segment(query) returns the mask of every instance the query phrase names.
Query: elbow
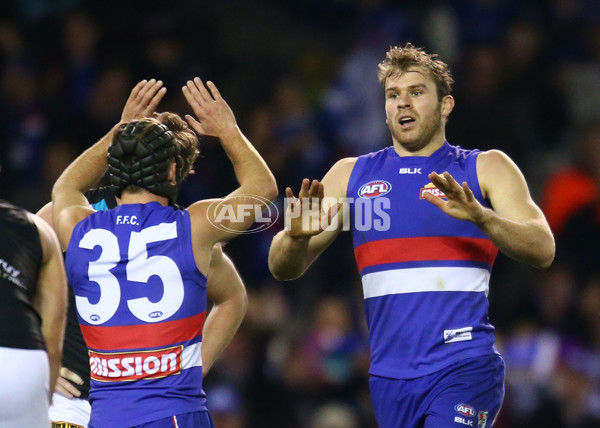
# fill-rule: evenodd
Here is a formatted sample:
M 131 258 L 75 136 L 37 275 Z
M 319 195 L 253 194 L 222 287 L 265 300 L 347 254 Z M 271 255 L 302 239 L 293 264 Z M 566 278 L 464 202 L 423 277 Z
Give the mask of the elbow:
M 266 182 L 264 186 L 264 197 L 270 201 L 271 202 L 273 202 L 277 197 L 279 193 L 277 185 L 275 178 L 271 173 L 269 178 Z
M 302 272 L 296 273 L 285 270 L 276 265 L 269 259 L 268 266 L 270 271 L 272 275 L 276 280 L 281 281 L 287 281 L 294 280 L 298 278 L 302 275 Z
M 539 261 L 539 265 L 535 266 L 541 269 L 545 269 L 551 266 L 554 260 L 555 254 L 554 248 L 551 252 Z
M 248 306 L 248 298 L 247 293 L 245 287 L 238 295 L 238 305 L 239 309 L 240 317 L 242 320 L 244 318 L 247 312 Z
M 555 256 L 555 250 L 556 252 L 555 244 L 553 236 L 551 242 L 544 247 L 543 251 L 539 251 L 538 257 L 534 265 L 534 267 L 541 269 L 545 269 L 551 266 L 554 260 Z
M 61 184 L 60 182 L 56 182 L 53 187 L 51 193 L 51 200 L 54 201 L 62 191 Z

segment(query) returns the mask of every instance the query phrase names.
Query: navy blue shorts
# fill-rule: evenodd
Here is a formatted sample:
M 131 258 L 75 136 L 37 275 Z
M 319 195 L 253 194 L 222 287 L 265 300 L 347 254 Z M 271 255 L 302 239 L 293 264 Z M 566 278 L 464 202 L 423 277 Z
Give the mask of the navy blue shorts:
M 131 428 L 215 428 L 211 417 L 208 411 L 198 411 L 196 412 L 192 412 L 176 415 L 150 422 L 133 427 Z
M 432 374 L 413 379 L 393 379 L 371 375 L 369 382 L 372 402 L 376 419 L 380 428 L 490 428 L 500 409 L 504 398 L 504 387 L 505 367 L 502 358 L 498 355 L 491 355 L 460 361 Z

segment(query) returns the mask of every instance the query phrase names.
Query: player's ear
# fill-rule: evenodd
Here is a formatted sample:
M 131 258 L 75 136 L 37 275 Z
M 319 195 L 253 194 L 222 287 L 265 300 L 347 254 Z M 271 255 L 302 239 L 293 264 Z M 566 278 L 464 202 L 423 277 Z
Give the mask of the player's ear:
M 168 175 L 168 180 L 171 185 L 176 185 L 177 183 L 177 174 L 176 176 L 177 170 L 177 166 L 176 162 L 172 162 L 169 164 Z
M 449 95 L 442 97 L 441 106 L 441 116 L 447 119 L 450 114 L 454 108 L 455 102 L 454 98 L 450 95 Z

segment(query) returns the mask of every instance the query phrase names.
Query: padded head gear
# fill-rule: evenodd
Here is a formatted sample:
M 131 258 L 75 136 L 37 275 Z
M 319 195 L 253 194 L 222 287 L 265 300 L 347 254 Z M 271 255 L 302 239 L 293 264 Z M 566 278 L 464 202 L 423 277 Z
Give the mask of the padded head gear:
M 110 184 L 119 198 L 123 189 L 130 185 L 134 185 L 145 189 L 157 195 L 168 197 L 170 204 L 174 203 L 180 182 L 182 161 L 179 147 L 173 143 L 174 135 L 164 124 L 159 124 L 146 120 L 128 122 L 124 127 L 117 130 L 108 151 L 108 164 Z M 174 160 L 177 165 L 176 185 L 170 184 L 168 178 L 168 167 Z

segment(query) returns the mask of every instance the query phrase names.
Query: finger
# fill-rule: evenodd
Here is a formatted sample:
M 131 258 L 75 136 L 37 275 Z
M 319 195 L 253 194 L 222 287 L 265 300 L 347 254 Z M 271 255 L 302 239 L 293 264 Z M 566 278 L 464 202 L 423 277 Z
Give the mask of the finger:
M 285 190 L 286 197 L 291 199 L 295 199 L 292 189 L 289 187 L 288 186 Z
M 73 394 L 66 389 L 66 388 L 61 385 L 60 386 L 57 382 L 55 390 L 62 395 L 69 399 L 70 399 L 74 398 L 74 394 Z
M 318 200 L 323 200 L 324 196 L 324 185 L 321 183 L 319 183 L 319 187 L 317 197 L 320 199 Z
M 195 112 L 196 112 L 197 104 L 196 100 L 195 100 L 193 95 L 187 86 L 183 86 L 181 89 L 185 99 Z
M 130 93 L 126 103 L 127 104 L 133 101 L 138 95 L 143 86 L 147 83 L 147 82 L 146 78 L 136 84 Z
M 193 108 L 195 106 L 199 107 L 204 101 L 197 87 L 193 81 L 187 81 L 186 85 L 183 89 L 185 95 L 187 89 L 188 95 L 186 98 Z
M 310 185 L 308 192 L 309 204 L 309 209 L 313 209 L 313 205 L 318 205 L 318 199 L 319 183 L 317 180 L 313 180 Z
M 446 193 L 450 191 L 452 190 L 449 186 L 448 182 L 444 176 L 442 175 L 437 174 L 436 172 L 432 172 L 432 173 L 428 175 L 428 177 L 433 184 L 439 189 Z
M 211 81 L 207 81 L 206 84 L 206 85 L 209 89 L 211 93 L 213 98 L 220 101 L 222 100 L 224 101 L 220 93 L 215 84 Z
M 319 182 L 318 180 L 314 180 L 310 183 L 309 192 L 309 197 L 314 198 L 318 197 L 319 187 Z
M 467 182 L 466 181 L 462 183 L 462 188 L 466 196 L 468 202 L 473 202 L 475 199 L 474 193 L 472 191 L 469 187 Z
M 152 89 L 156 82 L 156 79 L 152 78 L 143 85 L 138 93 L 137 99 L 141 101 L 143 100 L 148 91 Z
M 162 87 L 152 98 L 146 109 L 145 114 L 145 116 L 151 116 L 156 110 L 160 102 L 168 90 L 164 87 Z
M 308 196 L 309 186 L 310 182 L 309 179 L 305 178 L 306 179 L 303 179 L 299 193 L 299 199 L 302 199 Z
M 194 118 L 190 115 L 185 115 L 185 118 L 189 125 L 191 127 L 198 133 L 202 135 L 204 135 L 204 131 L 202 126 L 201 123 Z
M 80 397 L 81 393 L 74 385 L 67 380 L 59 377 L 56 384 L 56 390 L 68 398 L 73 398 L 73 396 Z
M 65 367 L 61 367 L 60 371 L 60 375 L 61 377 L 69 380 L 80 385 L 83 385 L 83 379 L 78 375 L 72 371 Z
M 294 197 L 292 189 L 288 186 L 285 190 L 285 195 L 284 208 L 289 212 L 294 212 L 297 205 L 298 200 Z
M 449 172 L 445 171 L 443 174 L 444 178 L 446 179 L 449 186 L 453 191 L 460 191 L 461 187 L 451 174 Z
M 445 201 L 439 197 L 432 194 L 428 192 L 427 192 L 423 195 L 426 200 L 439 208 L 443 210 L 448 202 Z
M 196 87 L 197 87 L 198 91 L 202 97 L 205 102 L 213 101 L 212 95 L 211 95 L 202 81 L 199 77 L 197 77 L 193 79 Z
M 144 94 L 141 101 L 142 105 L 146 106 L 149 105 L 152 100 L 153 97 L 158 93 L 160 89 L 163 85 L 163 81 L 157 80 L 153 85 L 149 85 L 149 87 L 145 93 Z

